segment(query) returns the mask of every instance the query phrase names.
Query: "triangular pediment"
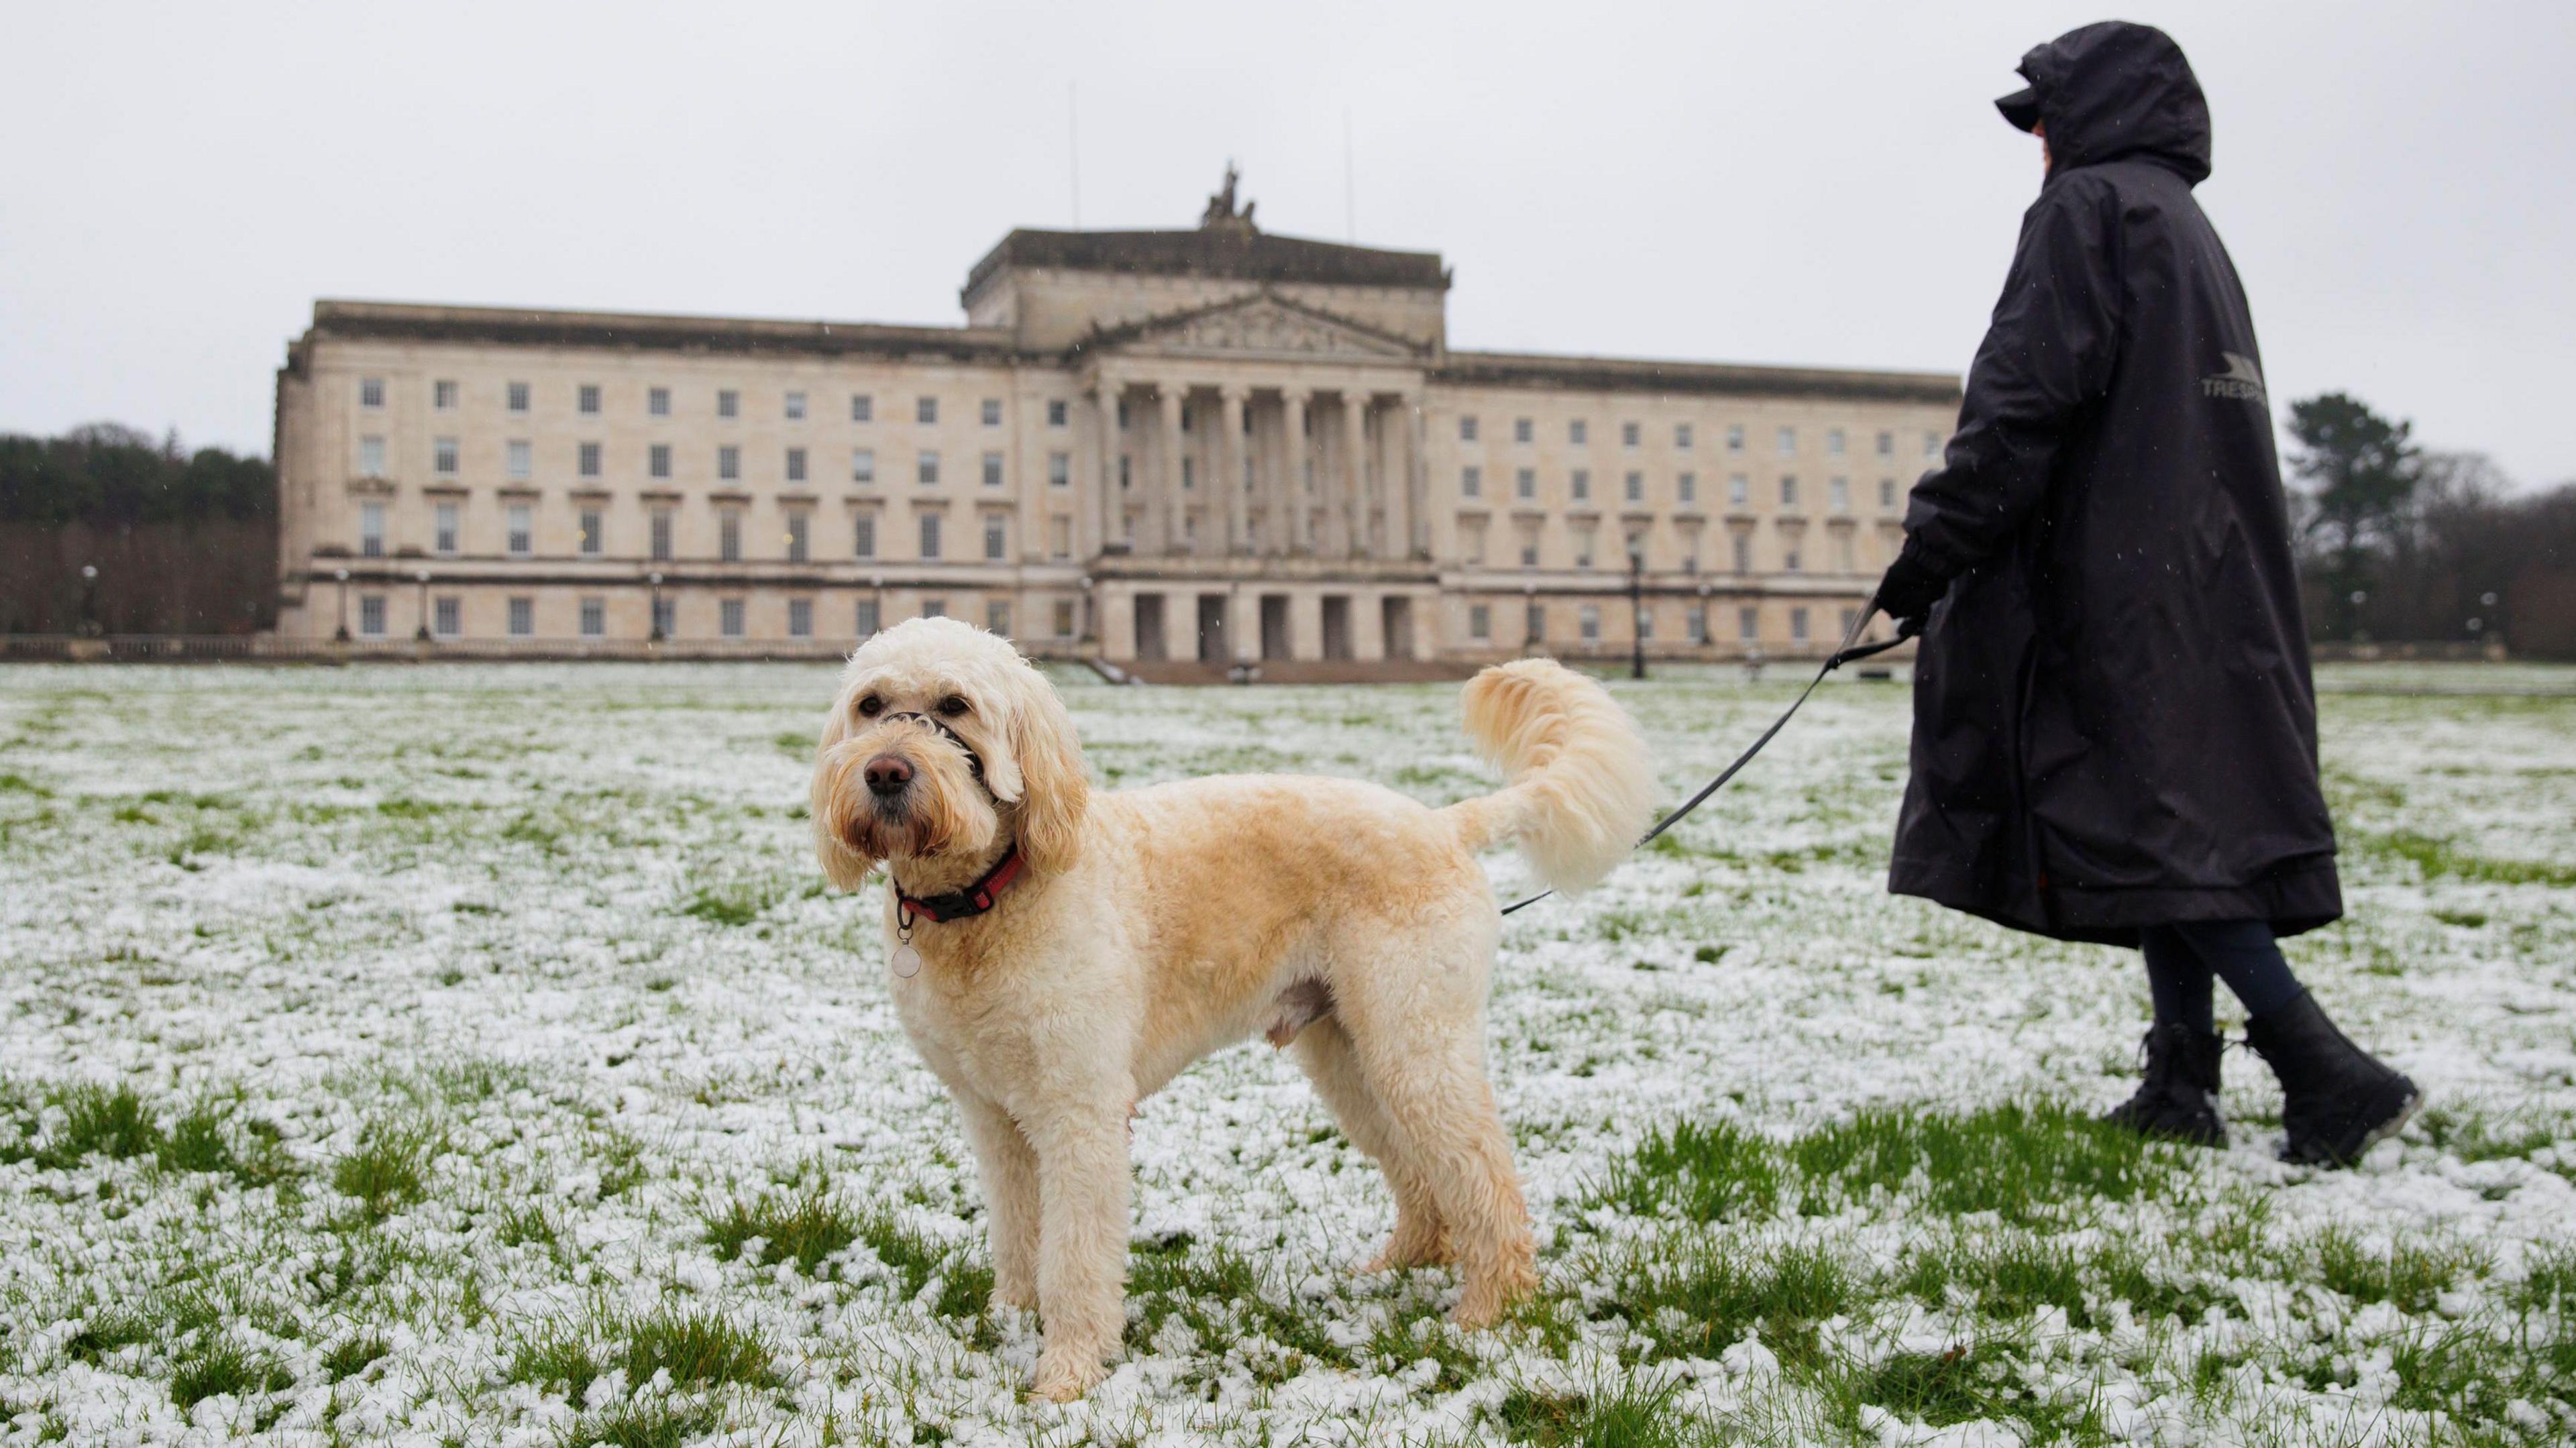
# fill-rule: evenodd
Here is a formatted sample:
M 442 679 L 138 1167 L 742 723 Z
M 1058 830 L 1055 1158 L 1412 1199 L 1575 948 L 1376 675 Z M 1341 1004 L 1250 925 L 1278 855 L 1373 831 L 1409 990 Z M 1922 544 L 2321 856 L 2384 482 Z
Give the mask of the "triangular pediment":
M 1263 360 L 1417 363 L 1424 350 L 1402 338 L 1266 291 L 1205 307 L 1137 322 L 1096 340 L 1097 350 L 1133 355 L 1223 357 Z

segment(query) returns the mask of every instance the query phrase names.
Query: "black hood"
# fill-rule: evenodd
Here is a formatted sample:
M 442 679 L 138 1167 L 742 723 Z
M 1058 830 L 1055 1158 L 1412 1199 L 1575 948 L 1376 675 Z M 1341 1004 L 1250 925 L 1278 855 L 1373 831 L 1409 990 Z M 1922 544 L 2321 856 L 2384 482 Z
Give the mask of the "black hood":
M 2030 87 L 1996 102 L 2007 120 L 2027 131 L 2034 121 L 2044 123 L 2054 173 L 2129 157 L 2152 158 L 2170 166 L 2195 185 L 2211 171 L 2211 126 L 2205 97 L 2180 47 L 2160 29 L 2126 22 L 2108 21 L 2082 27 L 2027 52 L 2017 68 Z

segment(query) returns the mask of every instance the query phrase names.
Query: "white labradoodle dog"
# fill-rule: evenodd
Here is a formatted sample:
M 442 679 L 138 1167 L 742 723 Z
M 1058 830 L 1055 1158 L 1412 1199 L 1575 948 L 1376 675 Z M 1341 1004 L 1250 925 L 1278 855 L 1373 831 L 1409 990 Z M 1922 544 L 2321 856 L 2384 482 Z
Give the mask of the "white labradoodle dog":
M 1132 1108 L 1200 1056 L 1258 1033 L 1292 1049 L 1351 1141 L 1381 1164 L 1397 1205 L 1393 1235 L 1370 1269 L 1454 1262 L 1463 1281 L 1454 1320 L 1488 1325 L 1535 1282 L 1530 1225 L 1484 1066 L 1483 1015 L 1500 926 L 1496 899 L 1474 852 L 1516 838 L 1550 886 L 1579 890 L 1623 859 L 1650 818 L 1652 775 L 1636 728 L 1597 683 L 1548 661 L 1527 659 L 1483 671 L 1464 690 L 1465 728 L 1512 781 L 1498 792 L 1436 810 L 1369 782 L 1316 777 L 1234 775 L 1094 795 L 1068 714 L 1050 685 L 1004 640 L 957 620 L 918 618 L 876 635 L 853 654 L 824 728 L 811 793 L 819 862 L 837 886 L 858 888 L 881 860 L 893 871 L 887 910 L 893 997 L 911 1040 L 955 1096 L 989 1206 L 995 1303 L 1040 1311 L 1044 1341 L 1034 1391 L 1060 1401 L 1083 1394 L 1121 1345 Z

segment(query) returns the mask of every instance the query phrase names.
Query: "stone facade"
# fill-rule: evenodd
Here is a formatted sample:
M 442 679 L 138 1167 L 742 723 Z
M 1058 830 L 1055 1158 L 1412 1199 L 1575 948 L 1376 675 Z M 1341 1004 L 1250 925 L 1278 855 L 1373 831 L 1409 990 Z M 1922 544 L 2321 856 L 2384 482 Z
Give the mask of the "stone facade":
M 1657 657 L 1814 654 L 1832 646 L 1895 550 L 1904 490 L 1945 439 L 1959 403 L 1956 377 L 1451 351 L 1443 317 L 1450 278 L 1439 257 L 1269 236 L 1215 205 L 1192 232 L 1013 232 L 970 272 L 958 329 L 321 302 L 278 377 L 277 449 L 283 504 L 281 635 L 410 641 L 484 652 L 842 652 L 872 628 L 937 610 L 997 628 L 1034 653 L 1218 666 L 1241 660 L 1480 660 L 1522 653 L 1626 654 L 1640 625 Z

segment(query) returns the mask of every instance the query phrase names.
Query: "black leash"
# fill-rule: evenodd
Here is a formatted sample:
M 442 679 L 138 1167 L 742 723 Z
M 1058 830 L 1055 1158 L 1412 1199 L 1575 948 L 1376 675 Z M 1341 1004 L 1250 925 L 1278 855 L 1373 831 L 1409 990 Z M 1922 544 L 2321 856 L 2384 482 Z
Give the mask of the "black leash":
M 1895 638 L 1872 644 L 1855 646 L 1852 642 L 1868 622 L 1874 610 L 1856 620 L 1842 647 L 1830 656 L 1786 711 L 1717 777 L 1647 831 L 1636 847 L 1643 848 L 1693 811 L 1724 786 L 1773 740 L 1829 674 L 1843 665 L 1897 648 L 1914 637 L 1913 631 L 1901 631 Z M 1550 896 L 1554 891 L 1544 891 L 1507 906 L 1500 913 L 1507 916 Z

